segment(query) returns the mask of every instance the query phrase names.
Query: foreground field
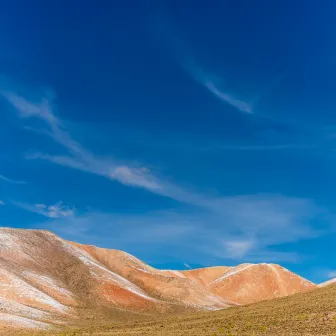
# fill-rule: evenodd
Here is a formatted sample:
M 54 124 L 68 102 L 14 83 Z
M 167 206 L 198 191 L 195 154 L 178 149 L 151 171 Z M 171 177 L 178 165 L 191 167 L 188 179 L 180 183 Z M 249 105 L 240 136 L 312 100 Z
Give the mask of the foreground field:
M 27 336 L 45 336 L 56 335 L 73 336 L 78 335 L 111 336 L 144 335 L 153 336 L 159 335 L 166 336 L 205 335 L 216 336 L 225 335 L 229 336 L 252 335 L 272 335 L 276 336 L 305 335 L 336 335 L 336 284 L 308 292 L 309 293 L 298 294 L 288 297 L 266 301 L 242 307 L 228 309 L 214 312 L 192 314 L 161 316 L 153 316 L 142 318 L 133 317 L 128 320 L 110 321 L 102 321 L 82 320 L 80 326 L 61 331 L 35 333 L 31 332 L 5 331 L 4 335 Z

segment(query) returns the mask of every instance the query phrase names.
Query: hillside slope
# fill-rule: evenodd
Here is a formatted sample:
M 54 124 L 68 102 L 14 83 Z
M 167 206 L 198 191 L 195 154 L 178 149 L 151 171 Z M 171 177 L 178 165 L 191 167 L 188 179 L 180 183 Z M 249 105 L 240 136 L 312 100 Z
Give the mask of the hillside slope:
M 208 284 L 208 288 L 219 297 L 225 298 L 241 304 L 247 304 L 256 302 L 299 293 L 316 287 L 315 285 L 282 267 L 278 265 L 262 263 L 257 265 L 253 264 L 243 264 L 233 268 L 220 277 L 212 281 Z
M 324 287 L 332 284 L 336 284 L 336 278 L 332 278 L 334 279 L 331 279 L 325 282 L 318 285 L 320 287 Z
M 238 307 L 212 312 L 164 315 L 150 315 L 145 318 L 135 317 L 120 321 L 78 321 L 78 327 L 65 329 L 61 334 L 67 336 L 75 335 L 80 336 L 132 336 L 136 335 L 157 336 L 250 336 L 334 336 L 336 332 L 336 285 L 325 286 L 312 291 Z M 3 334 L 0 329 L 0 335 L 13 336 L 48 336 L 59 335 L 59 332 L 34 332 L 6 330 Z
M 2 228 L 0 232 L 0 326 L 48 329 L 57 325 L 72 324 L 84 318 L 103 319 L 107 316 L 118 319 L 122 316 L 134 316 L 140 313 L 179 313 L 198 310 L 215 310 L 314 289 L 315 285 L 288 271 L 277 265 L 259 264 L 246 264 L 235 267 L 213 267 L 187 271 L 157 270 L 125 252 L 78 244 L 64 240 L 49 231 L 8 229 Z

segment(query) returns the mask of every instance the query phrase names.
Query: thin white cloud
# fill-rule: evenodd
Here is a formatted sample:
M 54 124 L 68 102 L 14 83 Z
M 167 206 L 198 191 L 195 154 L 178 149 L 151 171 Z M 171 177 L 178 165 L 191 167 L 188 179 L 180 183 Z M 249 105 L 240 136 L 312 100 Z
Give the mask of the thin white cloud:
M 52 104 L 43 99 L 43 103 L 33 103 L 13 93 L 5 96 L 12 105 L 16 109 L 20 109 L 18 112 L 26 118 L 29 117 L 37 118 L 44 121 L 46 128 L 38 131 L 43 135 L 47 135 L 52 138 L 55 142 L 63 146 L 70 155 L 53 155 L 37 152 L 28 154 L 27 159 L 43 159 L 65 167 L 67 167 L 102 176 L 111 180 L 117 181 L 125 185 L 145 189 L 151 192 L 174 199 L 178 201 L 198 205 L 203 205 L 206 201 L 203 195 L 186 190 L 175 184 L 161 178 L 155 175 L 147 168 L 141 165 L 137 167 L 131 166 L 125 163 L 117 163 L 115 160 L 98 157 L 74 140 L 64 127 L 64 122 L 56 118 L 52 110 Z M 41 113 L 38 112 L 41 108 Z
M 198 83 L 204 86 L 205 88 L 219 99 L 229 105 L 241 112 L 251 114 L 253 113 L 253 104 L 240 98 L 228 91 L 224 89 L 223 80 L 204 70 L 188 57 L 184 57 L 181 62 L 184 70 Z
M 38 118 L 44 122 L 48 129 L 38 130 L 41 134 L 50 136 L 56 142 L 66 148 L 70 155 L 68 156 L 58 156 L 38 153 L 30 154 L 27 158 L 38 158 L 48 160 L 55 163 L 72 168 L 81 170 L 95 174 L 104 176 L 112 180 L 116 180 L 123 184 L 146 189 L 160 193 L 160 189 L 159 180 L 153 176 L 147 168 L 143 167 L 132 167 L 125 164 L 120 165 L 112 160 L 108 160 L 97 157 L 74 140 L 63 126 L 63 122 L 57 118 L 53 112 L 52 104 L 44 97 L 41 102 L 32 102 L 21 96 L 15 93 L 2 92 L 3 97 L 18 111 L 19 115 L 25 118 Z
M 4 206 L 5 204 L 5 202 L 1 200 L 0 201 L 0 206 Z
M 39 214 L 46 217 L 51 218 L 58 218 L 71 217 L 75 216 L 75 208 L 70 206 L 62 205 L 64 204 L 60 201 L 53 205 L 37 204 L 33 205 L 28 203 L 13 201 L 12 203 L 16 206 L 27 211 Z
M 229 197 L 223 197 L 219 199 L 211 205 L 213 212 L 213 217 L 206 218 L 213 223 L 218 223 L 217 228 L 221 227 L 222 231 L 217 232 L 217 238 L 212 243 L 205 247 L 209 252 L 220 257 L 230 257 L 233 259 L 239 259 L 250 258 L 262 260 L 262 256 L 273 255 L 274 259 L 279 258 L 289 258 L 289 254 L 284 255 L 278 252 L 272 251 L 267 252 L 270 247 L 285 243 L 297 241 L 303 239 L 316 237 L 324 233 L 315 230 L 307 224 L 313 219 L 317 218 L 326 211 L 317 207 L 313 202 L 309 200 L 270 194 L 262 194 L 258 195 L 252 195 Z
M 16 184 L 26 184 L 26 182 L 22 181 L 20 181 L 12 179 L 0 174 L 0 180 L 2 180 L 9 183 Z
M 219 146 L 205 147 L 200 150 L 207 151 L 270 151 L 283 150 L 312 148 L 307 146 L 298 144 L 285 144 L 281 145 L 221 145 Z
M 184 263 L 184 265 L 187 269 L 191 269 L 192 268 L 188 263 Z
M 235 259 L 256 258 L 266 251 L 275 258 L 290 257 L 275 251 L 267 251 L 270 247 L 287 242 L 292 242 L 313 236 L 317 234 L 307 223 L 319 213 L 319 209 L 309 200 L 273 195 L 253 195 L 229 197 L 217 197 L 189 190 L 156 175 L 145 167 L 140 165 L 136 167 L 115 160 L 98 157 L 74 140 L 64 127 L 65 123 L 57 118 L 52 109 L 52 104 L 44 99 L 39 103 L 35 104 L 13 93 L 5 96 L 23 118 L 37 118 L 45 123 L 40 134 L 46 134 L 63 147 L 67 153 L 63 155 L 53 155 L 41 153 L 30 154 L 29 159 L 44 159 L 59 165 L 101 176 L 128 186 L 142 188 L 156 194 L 168 197 L 177 201 L 194 205 L 194 213 L 151 213 L 147 215 L 115 217 L 111 216 L 102 216 L 107 222 L 97 221 L 94 215 L 79 216 L 74 213 L 74 209 L 65 207 L 61 204 L 49 206 L 42 204 L 32 205 L 24 203 L 15 203 L 19 207 L 42 215 L 49 218 L 60 218 L 74 228 L 78 227 L 78 232 L 82 232 L 81 224 L 96 227 L 96 223 L 104 223 L 105 227 L 121 224 L 120 227 L 131 227 L 126 238 L 120 231 L 119 238 L 126 243 L 165 242 L 169 236 L 180 237 L 181 241 L 175 241 L 174 245 L 187 244 L 192 252 L 196 248 L 206 254 L 221 258 L 231 258 Z M 135 227 L 144 231 L 134 232 Z
M 166 53 L 169 52 L 177 64 L 182 67 L 193 80 L 200 84 L 217 98 L 241 112 L 250 114 L 254 112 L 252 103 L 242 98 L 237 94 L 233 93 L 228 87 L 228 85 L 223 85 L 223 80 L 221 76 L 215 75 L 205 70 L 199 63 L 195 61 L 195 58 L 187 47 L 185 42 L 181 37 L 182 34 L 176 29 L 176 27 L 168 17 L 164 16 L 158 16 L 151 21 L 153 25 L 152 30 L 155 32 L 156 44 L 162 44 Z
M 253 240 L 235 240 L 231 241 L 223 241 L 223 246 L 228 254 L 229 255 L 233 258 L 233 259 L 238 258 L 238 259 L 243 257 L 254 248 L 254 244 L 255 244 Z
M 40 118 L 44 120 L 51 125 L 57 125 L 58 121 L 50 110 L 50 103 L 48 99 L 44 98 L 39 103 L 33 103 L 24 98 L 25 97 L 20 96 L 13 92 L 7 91 L 1 91 L 0 94 L 10 102 L 19 112 L 22 117 L 27 118 L 32 117 L 36 117 Z
M 331 270 L 327 272 L 327 276 L 329 279 L 334 278 L 336 278 L 336 270 Z
M 212 202 L 208 208 L 198 208 L 192 212 L 178 211 L 165 211 L 136 214 L 114 214 L 94 212 L 83 213 L 70 217 L 58 219 L 47 224 L 49 229 L 56 230 L 59 234 L 71 235 L 70 239 L 74 239 L 80 233 L 81 241 L 93 243 L 92 237 L 96 237 L 95 243 L 102 246 L 131 251 L 145 249 L 148 255 L 156 255 L 162 250 L 161 257 L 168 248 L 171 256 L 197 264 L 206 264 L 210 258 L 218 263 L 222 260 L 278 262 L 282 261 L 291 262 L 297 262 L 300 257 L 296 253 L 279 251 L 278 245 L 315 237 L 322 234 L 306 224 L 312 220 L 318 218 L 322 210 L 318 208 L 311 202 L 306 200 L 272 195 L 251 195 L 243 197 L 224 197 Z M 104 232 L 113 232 L 113 237 L 104 238 Z
M 143 167 L 141 168 L 132 168 L 125 166 L 119 166 L 114 169 L 109 175 L 110 178 L 115 179 L 121 182 L 126 185 L 142 186 L 143 187 L 150 190 L 160 189 L 161 187 L 159 183 L 149 172 L 149 170 Z
M 215 83 L 208 79 L 204 79 L 203 81 L 203 85 L 218 98 L 223 101 L 240 111 L 242 112 L 249 113 L 249 114 L 254 112 L 253 111 L 252 104 L 245 101 L 241 100 L 222 90 L 218 87 L 215 84 Z

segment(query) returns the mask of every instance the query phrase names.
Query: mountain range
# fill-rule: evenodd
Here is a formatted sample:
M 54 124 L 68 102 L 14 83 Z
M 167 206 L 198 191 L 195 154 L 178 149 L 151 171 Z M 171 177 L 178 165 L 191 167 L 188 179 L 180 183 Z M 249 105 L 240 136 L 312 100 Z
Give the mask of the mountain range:
M 0 228 L 0 327 L 48 329 L 77 321 L 84 318 L 88 319 L 110 316 L 125 316 L 129 314 L 149 314 L 176 313 L 192 311 L 211 311 L 263 301 L 312 290 L 319 286 L 276 264 L 241 264 L 235 267 L 219 266 L 181 271 L 156 269 L 127 253 L 119 250 L 105 249 L 89 245 L 83 245 L 62 239 L 50 231 Z

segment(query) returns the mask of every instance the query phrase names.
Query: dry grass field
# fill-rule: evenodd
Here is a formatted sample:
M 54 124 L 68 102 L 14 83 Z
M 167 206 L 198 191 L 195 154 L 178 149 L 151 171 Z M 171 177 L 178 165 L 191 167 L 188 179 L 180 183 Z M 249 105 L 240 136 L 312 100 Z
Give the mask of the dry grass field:
M 100 321 L 84 319 L 78 325 L 68 329 L 51 332 L 23 332 L 6 330 L 3 335 L 28 336 L 49 336 L 53 335 L 64 336 L 82 336 L 86 335 L 99 336 L 133 336 L 138 335 L 159 336 L 199 336 L 204 335 L 217 336 L 224 335 L 228 336 L 261 335 L 283 336 L 300 335 L 336 335 L 336 284 L 324 288 L 320 288 L 307 293 L 293 295 L 288 297 L 266 301 L 255 304 L 213 312 L 162 316 L 133 317 Z

